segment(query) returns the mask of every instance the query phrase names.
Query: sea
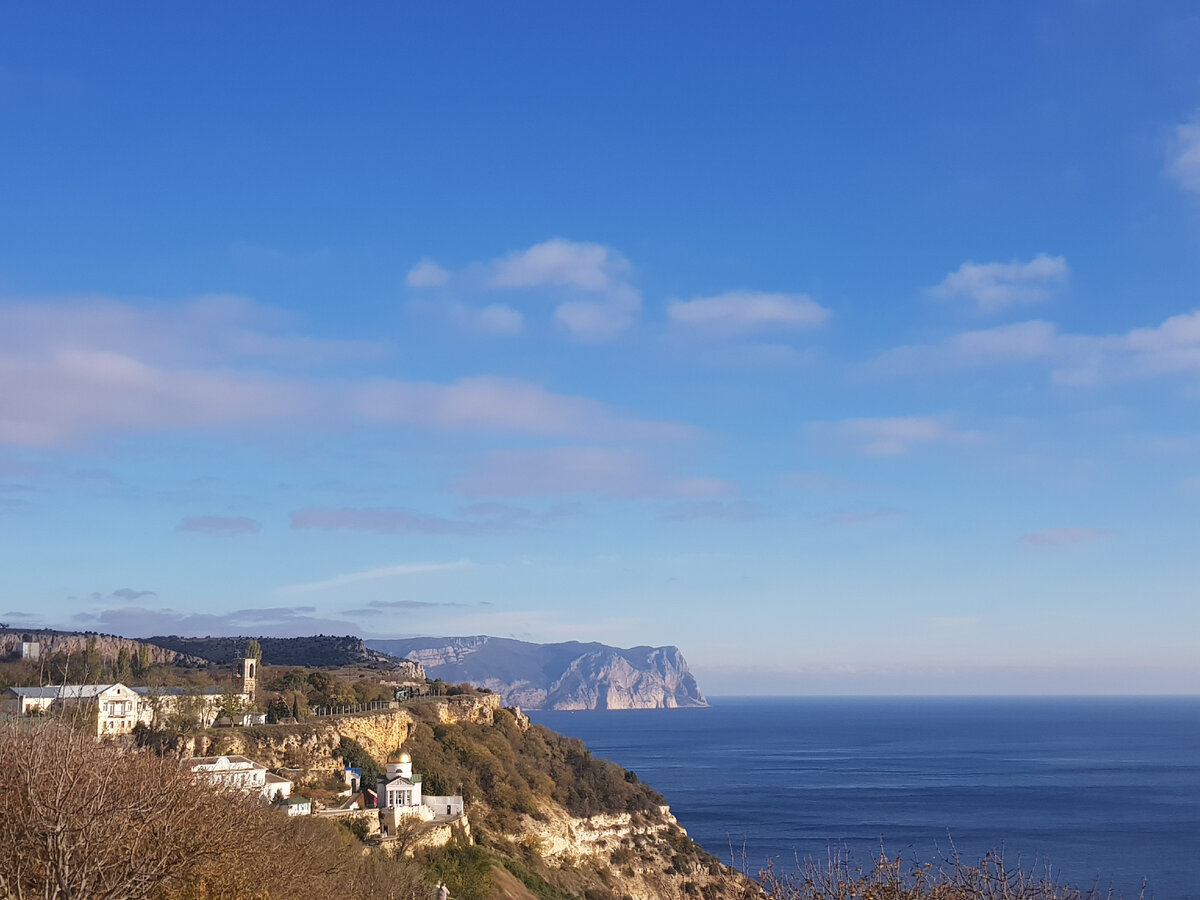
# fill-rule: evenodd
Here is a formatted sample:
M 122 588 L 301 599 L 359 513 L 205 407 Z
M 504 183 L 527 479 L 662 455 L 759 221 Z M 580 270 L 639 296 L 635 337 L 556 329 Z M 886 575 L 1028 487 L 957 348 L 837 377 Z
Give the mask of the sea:
M 844 851 L 863 864 L 879 853 L 937 863 L 956 853 L 975 862 L 991 849 L 1002 850 L 1007 864 L 1015 862 L 1102 897 L 1156 900 L 1200 900 L 1200 697 L 772 698 L 717 697 L 703 709 L 531 713 L 533 720 L 561 733 L 582 738 L 595 755 L 615 761 L 663 794 L 679 821 L 707 851 L 754 875 L 771 863 L 777 871 L 796 871 L 798 862 Z

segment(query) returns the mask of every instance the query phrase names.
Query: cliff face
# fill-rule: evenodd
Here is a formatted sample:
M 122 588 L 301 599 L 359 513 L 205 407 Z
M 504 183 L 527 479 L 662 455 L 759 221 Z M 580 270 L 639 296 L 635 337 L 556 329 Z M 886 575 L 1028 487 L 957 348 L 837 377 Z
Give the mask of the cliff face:
M 335 751 L 342 736 L 355 740 L 374 758 L 381 761 L 407 741 L 415 719 L 409 708 L 377 712 L 313 718 L 297 725 L 228 729 L 209 729 L 201 733 L 180 736 L 166 749 L 182 757 L 230 754 L 243 754 L 270 768 L 287 766 L 322 771 L 336 768 Z M 465 723 L 491 725 L 500 703 L 497 695 L 472 695 L 446 698 L 424 703 L 423 707 L 443 724 Z
M 27 634 L 40 645 L 41 659 L 58 654 L 84 654 L 90 641 L 94 641 L 96 651 L 101 659 L 107 661 L 116 660 L 121 649 L 126 649 L 135 657 L 143 645 L 149 648 L 151 663 L 191 667 L 205 667 L 209 665 L 209 660 L 175 649 L 166 648 L 148 641 L 140 641 L 112 635 L 46 630 L 25 633 L 17 628 L 0 632 L 0 659 L 14 656 L 19 652 L 23 637 Z
M 560 806 L 544 805 L 538 818 L 523 817 L 520 842 L 536 847 L 544 862 L 554 869 L 593 868 L 602 882 L 619 885 L 619 896 L 633 900 L 658 900 L 669 897 L 693 896 L 723 900 L 749 900 L 766 896 L 759 885 L 709 856 L 690 840 L 667 806 L 661 806 L 657 813 L 639 816 L 626 813 L 605 814 L 582 818 L 565 815 Z
M 258 637 L 264 665 L 316 667 L 328 667 L 358 665 L 387 670 L 396 677 L 415 682 L 424 681 L 424 673 L 419 663 L 412 660 L 394 657 L 385 652 L 371 649 L 359 637 L 317 635 L 293 638 Z M 150 637 L 147 642 L 182 653 L 205 659 L 215 663 L 227 665 L 242 654 L 250 637 L 245 636 L 229 637 L 184 637 L 171 635 Z
M 534 709 L 623 709 L 700 707 L 708 705 L 678 648 L 670 647 L 622 649 L 596 643 L 540 644 L 483 636 L 452 638 L 423 638 L 367 641 L 369 647 L 419 661 L 430 676 L 453 682 L 465 681 L 499 692 L 505 704 Z

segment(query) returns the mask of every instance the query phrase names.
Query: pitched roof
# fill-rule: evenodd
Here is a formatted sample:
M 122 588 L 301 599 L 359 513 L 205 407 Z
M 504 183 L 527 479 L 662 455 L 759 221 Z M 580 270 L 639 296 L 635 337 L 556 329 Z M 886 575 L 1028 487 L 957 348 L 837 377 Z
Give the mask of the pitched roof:
M 30 698 L 49 698 L 54 699 L 60 697 L 60 688 L 57 686 L 13 686 L 8 689 L 16 696 Z
M 231 754 L 232 755 L 189 758 L 182 761 L 183 765 L 193 770 L 205 769 L 209 767 L 221 767 L 207 770 L 227 770 L 228 766 L 248 767 L 252 770 L 266 769 L 263 765 L 241 755 Z M 223 759 L 226 766 L 220 766 Z
M 74 699 L 95 697 L 115 687 L 122 686 L 118 683 L 106 684 L 68 685 L 33 686 L 15 686 L 10 689 L 18 696 L 33 698 L 70 698 Z

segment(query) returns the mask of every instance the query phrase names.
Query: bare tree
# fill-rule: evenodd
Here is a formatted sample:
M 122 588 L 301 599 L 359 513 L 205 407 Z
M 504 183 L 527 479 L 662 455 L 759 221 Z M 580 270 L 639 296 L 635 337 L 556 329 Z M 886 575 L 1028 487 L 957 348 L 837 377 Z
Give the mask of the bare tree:
M 401 885 L 413 890 L 420 881 L 420 870 L 412 860 L 366 859 L 363 845 L 335 823 L 290 818 L 239 793 L 219 790 L 195 778 L 176 761 L 90 734 L 66 720 L 11 720 L 0 727 L 0 897 L 22 900 L 230 900 L 304 897 L 309 900 L 344 897 L 349 887 L 360 887 L 372 896 L 392 897 Z

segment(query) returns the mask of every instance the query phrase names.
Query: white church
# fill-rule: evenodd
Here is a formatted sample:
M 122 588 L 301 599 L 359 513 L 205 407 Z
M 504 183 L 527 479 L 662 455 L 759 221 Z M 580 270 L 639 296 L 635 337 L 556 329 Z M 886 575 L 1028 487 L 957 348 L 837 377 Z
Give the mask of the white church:
M 378 783 L 377 792 L 381 835 L 385 838 L 395 835 L 401 821 L 412 816 L 426 822 L 451 819 L 462 815 L 464 807 L 463 799 L 461 795 L 446 796 L 426 795 L 422 791 L 423 782 L 422 775 L 414 774 L 410 754 L 398 750 L 389 755 L 386 766 L 386 777 Z

